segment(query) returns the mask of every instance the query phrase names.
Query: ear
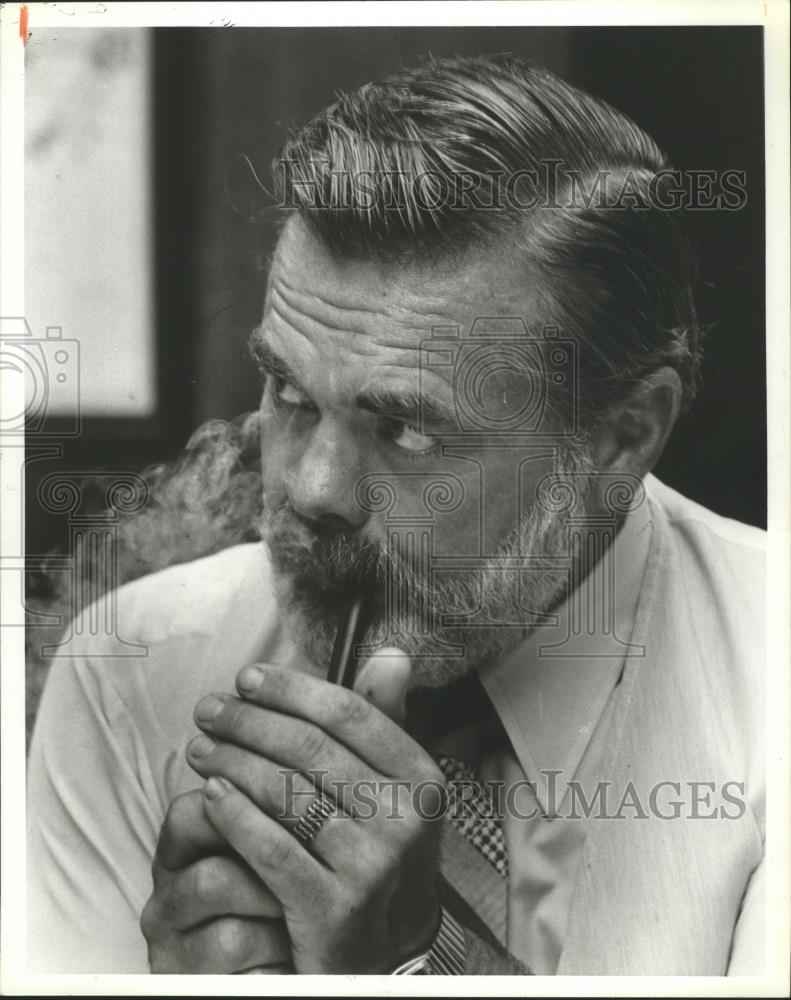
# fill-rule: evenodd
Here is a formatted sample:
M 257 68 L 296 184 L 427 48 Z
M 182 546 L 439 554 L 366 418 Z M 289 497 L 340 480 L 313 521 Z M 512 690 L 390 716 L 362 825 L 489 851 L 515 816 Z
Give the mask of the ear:
M 651 470 L 658 460 L 679 414 L 682 396 L 681 380 L 674 368 L 662 367 L 641 379 L 627 398 L 611 409 L 602 421 L 593 439 L 593 455 L 595 466 L 601 472 L 625 472 L 641 478 Z

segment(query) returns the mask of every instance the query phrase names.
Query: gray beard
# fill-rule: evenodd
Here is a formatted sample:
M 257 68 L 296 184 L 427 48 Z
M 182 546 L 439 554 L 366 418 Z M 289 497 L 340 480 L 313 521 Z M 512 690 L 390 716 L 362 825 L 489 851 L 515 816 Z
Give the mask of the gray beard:
M 329 664 L 343 598 L 342 574 L 365 584 L 365 590 L 387 593 L 365 634 L 366 656 L 383 647 L 402 649 L 412 661 L 411 687 L 438 687 L 453 683 L 472 670 L 501 659 L 523 642 L 542 618 L 567 596 L 570 580 L 568 511 L 547 511 L 535 503 L 519 527 L 503 540 L 496 552 L 475 569 L 433 574 L 428 567 L 408 563 L 399 554 L 378 543 L 369 543 L 364 555 L 345 557 L 342 538 L 320 552 L 305 528 L 292 522 L 288 511 L 265 512 L 262 536 L 269 546 L 275 572 L 276 595 L 282 620 L 299 647 L 317 667 Z M 583 475 L 583 496 L 578 498 L 575 515 L 588 508 L 591 467 L 585 451 L 577 449 L 556 457 L 555 476 Z M 557 557 L 557 567 L 527 572 L 514 570 L 514 560 L 530 556 Z M 334 572 L 326 581 L 321 577 L 328 566 Z M 307 562 L 292 562 L 295 552 Z

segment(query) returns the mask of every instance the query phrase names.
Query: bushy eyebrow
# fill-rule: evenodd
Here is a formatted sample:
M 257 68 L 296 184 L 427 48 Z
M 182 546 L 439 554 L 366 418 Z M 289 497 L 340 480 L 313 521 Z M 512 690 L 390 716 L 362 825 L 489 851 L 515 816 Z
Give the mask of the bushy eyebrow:
M 354 403 L 361 409 L 380 417 L 396 420 L 416 427 L 424 425 L 446 425 L 455 421 L 455 412 L 450 408 L 410 390 L 393 390 L 383 387 L 375 387 L 358 393 Z M 310 396 L 288 364 L 266 344 L 260 328 L 256 328 L 250 336 L 249 349 L 262 374 L 271 374 L 288 382 L 305 395 Z
M 425 425 L 446 425 L 453 422 L 455 414 L 451 409 L 409 390 L 391 390 L 383 387 L 370 389 L 358 394 L 355 399 L 357 406 L 376 415 L 400 421 L 415 427 Z

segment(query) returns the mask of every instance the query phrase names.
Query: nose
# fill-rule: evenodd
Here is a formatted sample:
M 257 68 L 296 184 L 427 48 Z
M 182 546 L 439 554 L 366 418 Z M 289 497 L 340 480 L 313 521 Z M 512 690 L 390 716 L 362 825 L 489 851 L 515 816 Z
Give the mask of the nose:
M 297 513 L 309 521 L 320 522 L 340 530 L 360 529 L 370 516 L 357 504 L 355 492 L 357 483 L 363 474 L 363 457 L 358 443 L 348 429 L 328 419 L 323 419 L 316 425 L 309 441 L 296 458 L 286 477 L 286 491 L 292 506 Z

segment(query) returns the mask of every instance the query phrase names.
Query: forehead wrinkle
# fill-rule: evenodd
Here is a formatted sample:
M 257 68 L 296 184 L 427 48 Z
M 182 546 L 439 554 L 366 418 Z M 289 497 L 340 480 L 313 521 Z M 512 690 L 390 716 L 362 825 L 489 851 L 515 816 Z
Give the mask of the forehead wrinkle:
M 447 311 L 449 302 L 469 306 L 474 316 L 477 303 L 475 297 L 467 298 L 466 289 L 453 289 L 450 298 L 436 293 L 435 283 L 420 275 L 402 274 L 398 280 L 375 273 L 350 275 L 311 273 L 311 288 L 307 289 L 302 282 L 294 284 L 290 271 L 295 269 L 281 266 L 270 272 L 267 287 L 267 298 L 275 293 L 292 307 L 329 326 L 355 333 L 371 333 L 373 326 L 388 320 L 394 327 L 421 333 L 433 327 L 458 322 L 461 317 L 450 316 Z M 296 272 L 304 275 L 308 270 L 303 264 Z
M 331 360 L 322 360 L 322 347 L 328 345 L 327 337 L 317 339 L 282 315 L 277 305 L 273 303 L 268 320 L 261 328 L 259 338 L 287 362 L 297 378 L 301 388 L 315 399 L 328 399 L 335 393 L 337 402 L 348 404 L 373 380 L 392 385 L 393 377 L 388 373 L 393 372 L 400 383 L 406 382 L 411 389 L 418 386 L 419 351 L 414 343 L 399 348 L 388 345 L 388 354 L 377 353 L 370 346 L 369 337 L 347 337 L 343 346 L 344 363 L 338 367 Z M 415 357 L 412 363 L 405 362 L 404 356 L 408 351 Z
M 370 316 L 380 321 L 383 316 L 403 328 L 413 328 L 417 331 L 435 325 L 447 325 L 454 319 L 441 310 L 449 305 L 447 299 L 437 295 L 421 293 L 408 286 L 394 286 L 389 293 L 381 293 L 376 298 L 376 305 L 368 306 L 359 301 L 347 305 L 344 301 L 345 288 L 342 283 L 336 283 L 325 295 L 320 291 L 309 291 L 295 286 L 279 273 L 275 278 L 277 294 L 298 310 L 340 329 L 365 333 L 370 330 L 360 328 Z M 473 308 L 478 300 L 472 296 L 468 301 L 463 293 L 458 295 L 454 294 L 453 301 Z M 329 298 L 329 294 L 336 295 L 336 302 Z M 376 280 L 372 276 L 372 285 L 376 288 Z M 353 317 L 357 322 L 349 322 L 349 316 Z M 400 304 L 395 301 L 396 297 L 400 299 Z M 331 314 L 334 321 L 328 320 Z
M 405 363 L 403 358 L 382 359 L 374 369 L 367 369 L 359 389 L 359 393 L 374 392 L 380 389 L 386 391 L 395 391 L 418 392 L 422 387 L 429 395 L 438 397 L 442 401 L 452 402 L 452 393 L 451 388 L 452 376 L 447 376 L 431 369 L 426 369 L 421 372 L 420 353 L 416 346 L 413 352 L 414 363 Z
M 426 309 L 414 310 L 393 304 L 384 305 L 379 309 L 355 305 L 351 306 L 340 305 L 321 294 L 297 289 L 284 280 L 278 279 L 277 288 L 273 286 L 272 293 L 294 310 L 328 327 L 339 331 L 372 336 L 383 327 L 390 333 L 398 337 L 402 334 L 421 336 L 427 334 L 433 326 L 447 325 L 451 318 L 444 314 Z
M 397 351 L 418 351 L 419 342 L 430 336 L 432 324 L 404 327 L 391 318 L 386 322 L 373 322 L 350 329 L 348 324 L 338 325 L 327 323 L 323 315 L 311 315 L 295 304 L 290 303 L 277 289 L 272 289 L 268 297 L 265 318 L 274 315 L 290 329 L 309 341 L 315 340 L 318 344 L 330 337 L 349 334 L 343 345 L 343 351 L 369 358 L 378 350 Z
M 363 315 L 391 315 L 392 311 L 385 306 L 381 309 L 366 306 L 361 304 L 349 305 L 337 305 L 318 292 L 308 291 L 298 288 L 287 280 L 282 274 L 277 274 L 276 279 L 279 294 L 285 299 L 298 302 L 302 300 L 303 304 L 295 306 L 306 312 L 310 312 L 310 306 L 312 301 L 319 303 L 318 309 L 324 308 L 342 315 L 359 313 Z
M 330 327 L 299 312 L 290 308 L 282 302 L 273 300 L 268 311 L 269 328 L 276 337 L 278 330 L 272 328 L 271 317 L 275 317 L 288 333 L 284 336 L 282 332 L 279 339 L 287 348 L 296 336 L 313 351 L 338 343 L 338 337 L 350 333 L 346 329 Z M 343 354 L 348 357 L 359 357 L 369 360 L 374 357 L 377 347 L 382 347 L 371 334 L 350 335 L 343 339 Z M 391 350 L 408 350 L 412 345 L 396 346 L 388 343 L 387 348 Z
M 388 319 L 387 314 L 371 310 L 347 309 L 339 307 L 320 296 L 313 293 L 298 292 L 279 280 L 272 287 L 270 291 L 271 306 L 285 316 L 299 316 L 311 323 L 336 332 L 358 335 L 369 334 L 371 325 L 377 325 Z
M 287 335 L 277 328 L 280 324 L 264 324 L 256 331 L 256 335 L 264 346 L 281 358 L 291 369 L 300 388 L 310 394 L 327 388 L 332 384 L 336 392 L 340 390 L 343 402 L 356 405 L 356 397 L 381 390 L 385 393 L 418 395 L 422 387 L 432 399 L 436 398 L 447 409 L 452 405 L 453 397 L 446 380 L 435 371 L 420 372 L 420 351 L 417 343 L 412 343 L 406 348 L 391 348 L 391 354 L 377 356 L 374 364 L 370 364 L 371 355 L 356 349 L 360 347 L 363 338 L 353 338 L 348 344 L 348 356 L 367 362 L 362 368 L 347 364 L 343 366 L 343 373 L 353 381 L 341 388 L 337 378 L 342 372 L 334 372 L 317 358 L 303 355 L 300 350 L 293 351 L 295 334 L 312 354 L 315 345 L 303 331 L 292 326 L 274 305 L 270 314 L 286 325 Z M 318 375 L 319 384 L 311 384 Z M 432 385 L 426 386 L 427 377 Z

